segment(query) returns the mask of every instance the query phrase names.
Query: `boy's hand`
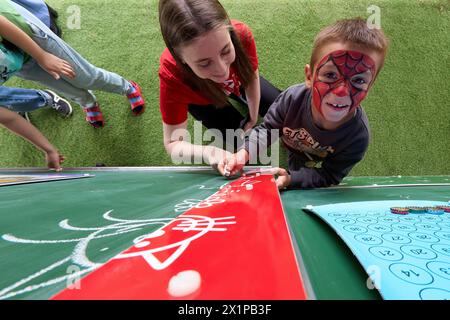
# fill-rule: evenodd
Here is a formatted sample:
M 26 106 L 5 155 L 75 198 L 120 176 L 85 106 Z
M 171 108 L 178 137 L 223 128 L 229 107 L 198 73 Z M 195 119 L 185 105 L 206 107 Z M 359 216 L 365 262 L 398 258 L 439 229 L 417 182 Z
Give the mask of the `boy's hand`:
M 64 162 L 65 158 L 64 156 L 59 154 L 58 151 L 54 150 L 56 151 L 51 151 L 46 153 L 46 159 L 47 165 L 49 169 L 55 169 L 57 172 L 62 171 L 60 164 Z
M 57 80 L 60 79 L 61 75 L 65 76 L 69 78 L 74 79 L 76 74 L 72 66 L 68 62 L 53 55 L 47 52 L 44 52 L 37 61 L 40 66 Z
M 281 168 L 274 168 L 270 171 L 272 171 L 272 174 L 276 176 L 276 184 L 279 190 L 282 190 L 286 188 L 290 185 L 291 181 L 291 177 L 285 169 Z
M 244 167 L 248 160 L 248 153 L 245 149 L 241 149 L 241 150 L 234 154 L 230 157 L 226 158 L 223 162 L 219 163 L 218 169 L 219 171 L 222 175 L 227 177 L 236 175 L 238 172 L 242 171 L 243 167 Z

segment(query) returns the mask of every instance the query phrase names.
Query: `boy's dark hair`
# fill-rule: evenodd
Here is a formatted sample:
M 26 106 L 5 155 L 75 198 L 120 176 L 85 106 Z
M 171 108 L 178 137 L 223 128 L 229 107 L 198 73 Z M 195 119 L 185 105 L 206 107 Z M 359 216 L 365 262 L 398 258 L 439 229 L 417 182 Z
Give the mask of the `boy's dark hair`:
M 370 29 L 368 26 L 367 21 L 361 18 L 354 18 L 352 19 L 346 19 L 340 20 L 320 31 L 315 38 L 312 51 L 310 63 L 311 68 L 314 68 L 315 63 L 319 61 L 320 57 L 317 56 L 321 48 L 326 45 L 334 42 L 351 43 L 366 49 L 372 50 L 382 54 L 383 59 L 380 68 L 382 67 L 387 51 L 390 42 L 381 29 L 374 28 Z
M 239 39 L 231 24 L 229 17 L 222 5 L 216 0 L 159 0 L 159 19 L 162 35 L 166 45 L 179 66 L 182 70 L 187 83 L 189 84 L 191 88 L 204 94 L 209 98 L 218 106 L 225 106 L 228 102 L 227 96 L 219 86 L 211 80 L 198 78 L 188 65 L 183 63 L 177 51 L 181 45 L 185 45 L 206 33 L 219 27 L 224 25 L 228 26 L 232 42 L 235 48 L 236 56 L 235 60 L 233 64 L 244 88 L 248 85 L 255 76 L 249 59 Z

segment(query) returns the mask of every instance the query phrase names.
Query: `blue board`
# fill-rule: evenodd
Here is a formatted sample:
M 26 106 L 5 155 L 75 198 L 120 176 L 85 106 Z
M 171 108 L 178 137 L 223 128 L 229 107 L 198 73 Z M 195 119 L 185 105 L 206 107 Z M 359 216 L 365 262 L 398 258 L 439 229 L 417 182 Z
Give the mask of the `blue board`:
M 398 215 L 390 212 L 390 207 L 396 207 L 450 205 L 445 202 L 413 200 L 404 201 L 375 201 L 342 203 L 303 208 L 306 212 L 313 212 L 330 225 L 343 240 L 363 266 L 370 278 L 366 285 L 376 287 L 384 299 L 415 299 L 432 300 L 443 299 L 450 300 L 450 212 L 439 215 L 425 213 L 417 214 Z

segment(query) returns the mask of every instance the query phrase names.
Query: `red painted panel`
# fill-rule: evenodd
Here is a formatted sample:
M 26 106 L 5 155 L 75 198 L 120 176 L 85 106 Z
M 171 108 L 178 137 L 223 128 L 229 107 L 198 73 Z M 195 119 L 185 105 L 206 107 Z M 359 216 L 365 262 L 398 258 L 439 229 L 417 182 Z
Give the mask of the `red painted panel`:
M 54 296 L 53 299 L 217 299 L 223 300 L 296 299 L 305 299 L 306 295 L 295 256 L 278 192 L 272 176 L 255 174 L 237 179 L 197 205 L 139 242 L 82 279 L 78 289 L 67 289 Z

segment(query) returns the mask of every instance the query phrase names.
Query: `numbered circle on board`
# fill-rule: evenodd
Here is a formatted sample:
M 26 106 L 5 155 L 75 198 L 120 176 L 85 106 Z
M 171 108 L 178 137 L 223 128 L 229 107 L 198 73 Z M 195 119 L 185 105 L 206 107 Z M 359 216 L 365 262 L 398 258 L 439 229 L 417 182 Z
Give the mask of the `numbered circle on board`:
M 382 238 L 387 241 L 398 244 L 407 244 L 411 242 L 411 239 L 407 237 L 400 234 L 394 233 L 387 233 L 382 235 Z
M 436 223 L 444 221 L 439 217 L 435 215 L 426 215 L 422 217 L 422 222 L 427 222 Z
M 361 243 L 368 245 L 378 245 L 383 243 L 383 240 L 376 236 L 368 234 L 358 234 L 360 235 L 356 235 L 354 238 Z
M 367 224 L 374 224 L 378 222 L 376 218 L 370 217 L 360 217 L 356 219 L 358 220 L 356 221 L 361 222 Z
M 403 254 L 400 252 L 392 248 L 380 246 L 376 246 L 369 249 L 369 252 L 378 258 L 385 260 L 392 261 L 397 261 L 403 259 Z
M 399 223 L 397 224 L 393 224 L 391 225 L 393 229 L 397 231 L 412 232 L 417 230 L 416 227 L 415 227 L 412 225 L 404 223 Z
M 407 215 L 399 217 L 400 220 L 407 223 L 420 223 L 421 221 L 421 220 L 418 216 Z
M 346 225 L 348 226 L 344 226 L 343 229 L 349 232 L 354 233 L 366 233 L 367 231 L 367 229 L 361 226 L 355 225 Z
M 435 244 L 431 245 L 431 248 L 436 251 L 440 253 L 445 255 L 450 256 L 450 244 Z
M 368 228 L 369 229 L 376 232 L 387 233 L 392 231 L 393 230 L 389 227 L 384 225 L 378 224 L 372 224 L 374 225 L 369 225 Z
M 423 242 L 428 243 L 436 243 L 440 241 L 438 237 L 426 233 L 418 232 L 413 232 L 408 234 L 412 239 Z
M 435 232 L 434 235 L 435 235 L 441 239 L 444 240 L 448 240 L 446 241 L 450 240 L 450 232 Z
M 335 221 L 340 224 L 344 225 L 348 225 L 356 223 L 354 219 L 346 218 L 338 218 L 340 219 L 336 219 Z
M 394 223 L 398 223 L 399 221 L 399 219 L 395 217 L 389 216 L 385 217 L 382 217 L 378 218 L 378 222 L 383 223 L 390 224 Z
M 420 298 L 423 300 L 450 300 L 450 291 L 440 288 L 425 288 L 427 289 L 422 289 L 419 294 Z
M 431 231 L 437 231 L 441 230 L 441 229 L 438 225 L 430 223 L 416 223 L 415 225 L 418 229 L 422 230 Z
M 334 218 L 341 218 L 346 217 L 346 213 L 338 212 L 332 212 L 327 215 Z
M 413 265 L 404 263 L 394 263 L 389 266 L 389 270 L 397 277 L 404 281 L 414 284 L 421 285 L 426 285 L 432 283 L 434 280 L 433 276 L 430 273 L 423 269 Z
M 447 280 L 450 280 L 450 263 L 439 261 L 435 261 L 427 263 L 427 268 L 430 270 L 435 274 Z
M 400 248 L 402 252 L 410 256 L 417 258 L 426 260 L 435 259 L 437 256 L 435 252 L 427 248 L 415 245 L 405 245 Z

